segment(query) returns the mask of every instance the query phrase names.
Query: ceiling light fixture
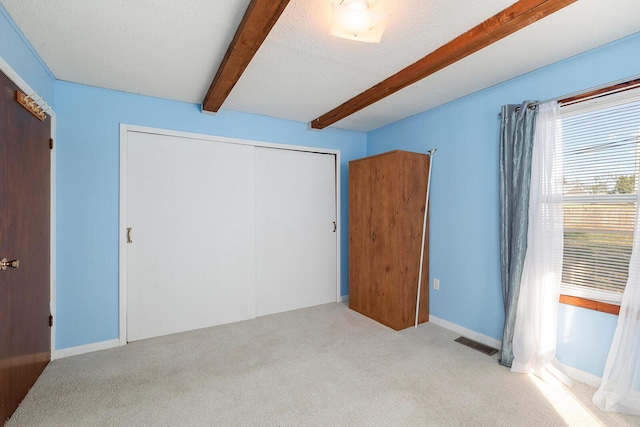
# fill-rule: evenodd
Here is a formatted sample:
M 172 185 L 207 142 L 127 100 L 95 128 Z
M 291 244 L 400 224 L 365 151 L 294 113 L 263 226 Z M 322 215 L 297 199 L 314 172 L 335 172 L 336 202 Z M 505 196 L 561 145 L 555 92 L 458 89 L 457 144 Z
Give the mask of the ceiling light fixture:
M 379 0 L 333 0 L 332 5 L 332 20 L 331 35 L 343 38 L 372 43 L 379 43 L 386 25 L 389 13 L 381 8 Z

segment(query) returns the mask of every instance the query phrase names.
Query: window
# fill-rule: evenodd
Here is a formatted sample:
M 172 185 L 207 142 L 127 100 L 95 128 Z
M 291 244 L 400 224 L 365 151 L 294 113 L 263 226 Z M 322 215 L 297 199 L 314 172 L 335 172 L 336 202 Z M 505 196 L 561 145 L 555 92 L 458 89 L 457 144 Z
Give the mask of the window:
M 562 284 L 561 293 L 604 302 L 619 304 L 626 284 L 633 241 L 640 160 L 640 90 L 634 89 L 623 93 L 601 97 L 561 108 L 564 173 L 564 245 Z

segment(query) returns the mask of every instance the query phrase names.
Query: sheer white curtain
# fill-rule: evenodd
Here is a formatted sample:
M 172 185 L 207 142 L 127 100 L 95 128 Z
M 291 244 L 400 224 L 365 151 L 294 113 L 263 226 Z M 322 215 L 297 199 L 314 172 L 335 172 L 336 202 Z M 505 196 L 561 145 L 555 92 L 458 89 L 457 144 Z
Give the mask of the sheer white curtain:
M 528 245 L 523 268 L 513 341 L 514 359 L 511 372 L 533 373 L 546 380 L 552 375 L 566 383 L 570 383 L 569 379 L 553 366 L 556 354 L 557 314 L 562 268 L 563 236 L 563 209 L 562 205 L 563 185 L 561 126 L 558 103 L 554 101 L 540 105 L 536 123 L 533 147 L 529 209 Z
M 628 279 L 623 296 L 618 318 L 618 322 L 605 367 L 601 385 L 593 397 L 593 402 L 599 407 L 604 410 L 640 415 L 640 220 L 639 209 L 636 209 L 636 216 L 633 248 L 630 262 Z M 637 204 L 640 206 L 640 197 Z

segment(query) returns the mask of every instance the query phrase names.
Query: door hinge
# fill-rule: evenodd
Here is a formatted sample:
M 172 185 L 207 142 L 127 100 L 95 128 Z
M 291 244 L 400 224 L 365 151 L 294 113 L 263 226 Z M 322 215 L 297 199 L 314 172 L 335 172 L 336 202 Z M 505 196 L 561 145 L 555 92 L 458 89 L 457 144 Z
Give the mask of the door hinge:
M 49 327 L 52 327 L 53 325 L 53 317 L 50 313 L 49 318 Z
M 53 140 L 51 137 L 49 140 L 49 147 L 52 151 L 53 147 L 54 143 L 53 144 Z

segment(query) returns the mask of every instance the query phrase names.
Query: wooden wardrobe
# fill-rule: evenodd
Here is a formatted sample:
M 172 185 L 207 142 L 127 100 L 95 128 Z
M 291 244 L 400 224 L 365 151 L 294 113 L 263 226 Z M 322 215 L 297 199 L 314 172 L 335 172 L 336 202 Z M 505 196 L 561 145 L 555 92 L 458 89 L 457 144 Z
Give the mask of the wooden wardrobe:
M 414 325 L 424 216 L 430 157 L 424 154 L 397 150 L 349 162 L 349 307 L 354 310 L 396 330 L 400 330 Z M 428 282 L 428 231 L 427 227 L 420 296 L 419 323 L 427 322 L 429 315 Z

